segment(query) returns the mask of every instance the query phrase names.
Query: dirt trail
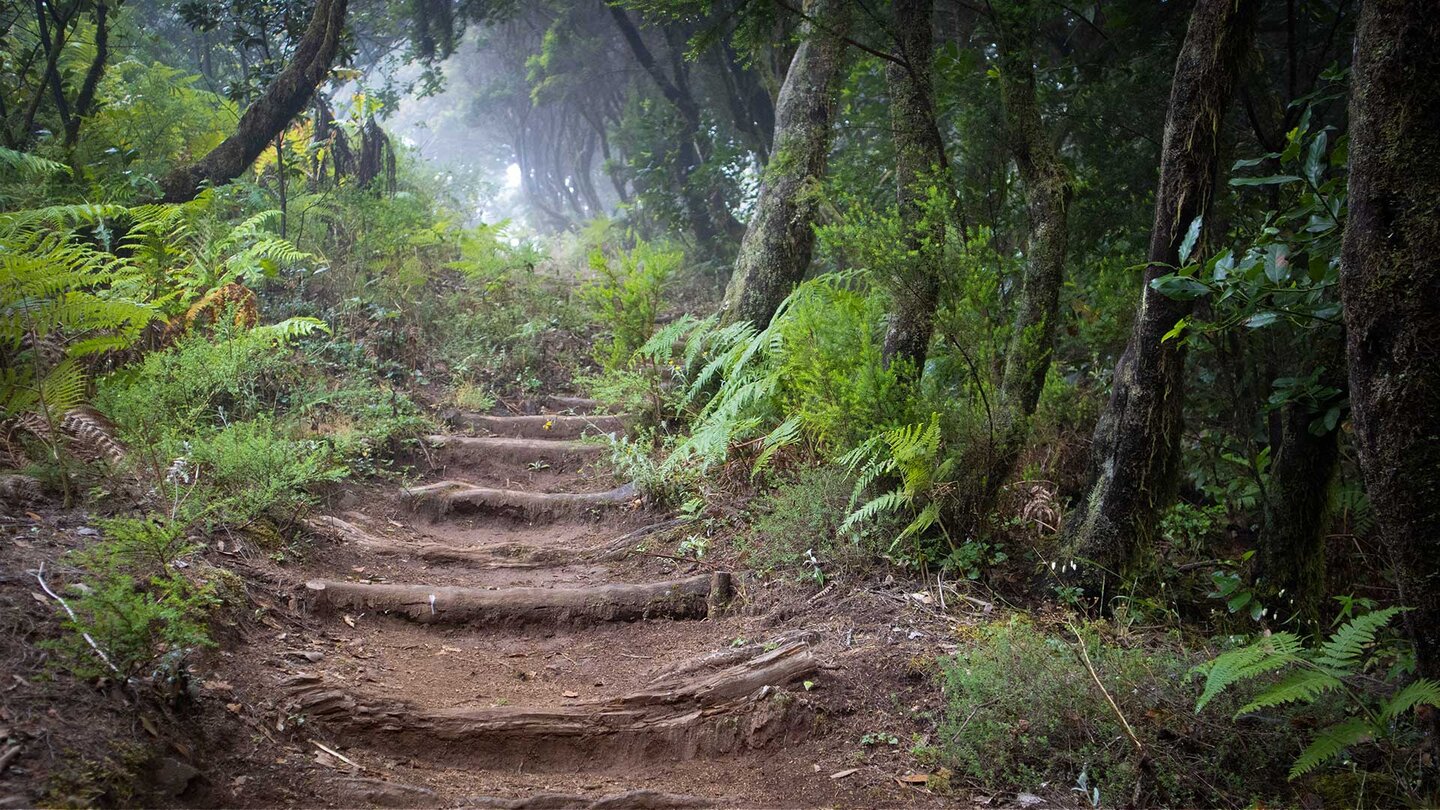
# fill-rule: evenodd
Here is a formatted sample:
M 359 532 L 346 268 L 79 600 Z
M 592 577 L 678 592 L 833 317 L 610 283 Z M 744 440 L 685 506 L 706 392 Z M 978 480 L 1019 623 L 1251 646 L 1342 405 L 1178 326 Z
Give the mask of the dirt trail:
M 814 599 L 786 607 L 740 574 L 637 548 L 680 527 L 671 516 L 643 508 L 635 490 L 600 470 L 598 446 L 579 437 L 625 429 L 631 420 L 616 414 L 586 416 L 590 404 L 571 398 L 538 415 L 452 417 L 464 434 L 431 438 L 426 482 L 398 491 L 353 491 L 335 508 L 308 521 L 320 542 L 305 562 L 273 637 L 250 639 L 222 684 L 254 712 L 237 712 L 256 730 L 247 757 L 264 761 L 268 741 L 309 741 L 304 769 L 293 770 L 294 753 L 239 779 L 246 803 L 293 802 L 330 805 L 530 807 L 795 807 L 910 803 L 927 797 L 897 789 L 883 764 L 855 777 L 830 774 L 855 768 L 854 727 L 841 718 L 863 716 L 864 691 L 884 682 L 861 659 L 877 647 L 856 642 L 855 624 Z

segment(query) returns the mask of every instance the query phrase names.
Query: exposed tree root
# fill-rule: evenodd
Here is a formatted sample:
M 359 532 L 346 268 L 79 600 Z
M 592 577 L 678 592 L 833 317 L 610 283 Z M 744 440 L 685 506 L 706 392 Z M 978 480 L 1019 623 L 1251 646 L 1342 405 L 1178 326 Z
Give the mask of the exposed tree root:
M 618 414 L 576 415 L 541 415 L 497 416 L 459 411 L 449 417 L 449 421 L 457 428 L 487 433 L 493 436 L 544 439 L 575 439 L 587 436 L 624 433 L 633 421 L 633 417 Z
M 391 539 L 374 534 L 348 521 L 332 516 L 319 516 L 306 519 L 305 524 L 312 533 L 337 540 L 378 553 L 398 555 L 434 563 L 459 564 L 486 570 L 559 567 L 576 561 L 578 551 L 561 548 L 537 548 L 515 544 L 483 548 L 469 548 L 428 541 Z
M 552 793 L 542 793 L 521 799 L 508 799 L 488 797 L 473 797 L 467 800 L 467 807 L 492 808 L 496 810 L 682 810 L 690 808 L 706 808 L 716 806 L 714 801 L 701 797 L 673 794 L 650 790 L 633 790 L 596 799 L 579 795 Z
M 567 412 L 577 414 L 589 414 L 604 413 L 615 414 L 620 412 L 615 408 L 604 404 L 597 400 L 584 397 L 560 395 L 547 395 L 544 400 L 544 407 L 555 412 Z
M 462 481 L 445 480 L 431 484 L 406 490 L 405 495 L 414 508 L 437 519 L 451 513 L 495 512 L 527 520 L 575 515 L 597 508 L 611 508 L 635 502 L 640 495 L 632 483 L 607 491 L 592 493 L 546 493 L 478 487 Z
M 603 445 L 575 440 L 564 440 L 506 437 L 480 437 L 435 435 L 427 437 L 426 442 L 436 448 L 441 463 L 486 467 L 503 466 L 513 470 L 517 466 L 542 463 L 555 470 L 574 469 L 593 462 L 607 451 Z
M 581 588 L 510 588 L 499 590 L 395 584 L 371 584 L 318 580 L 306 583 L 307 604 L 318 613 L 334 610 L 375 611 L 401 616 L 422 623 L 470 623 L 490 626 L 524 624 L 587 624 L 609 621 L 631 621 L 654 618 L 699 619 L 723 609 L 729 602 L 731 585 L 728 573 L 714 573 L 673 581 L 637 584 L 612 584 Z
M 338 798 L 353 806 L 404 807 L 434 807 L 440 804 L 440 799 L 434 791 L 424 787 L 363 777 L 340 777 L 331 781 Z
M 554 707 L 503 707 L 432 710 L 393 700 L 360 696 L 336 687 L 317 675 L 297 675 L 280 684 L 293 696 L 287 710 L 374 745 L 426 751 L 434 761 L 479 764 L 489 768 L 516 767 L 547 770 L 567 770 L 710 757 L 803 739 L 814 723 L 814 711 L 807 700 L 779 689 L 817 670 L 818 664 L 807 643 L 797 641 L 698 679 L 655 686 L 623 696 Z
M 659 685 L 698 672 L 732 666 L 754 658 L 767 651 L 798 643 L 813 644 L 819 642 L 820 634 L 813 630 L 795 630 L 780 635 L 765 642 L 718 650 L 705 655 L 677 662 L 657 671 L 650 681 L 651 685 Z

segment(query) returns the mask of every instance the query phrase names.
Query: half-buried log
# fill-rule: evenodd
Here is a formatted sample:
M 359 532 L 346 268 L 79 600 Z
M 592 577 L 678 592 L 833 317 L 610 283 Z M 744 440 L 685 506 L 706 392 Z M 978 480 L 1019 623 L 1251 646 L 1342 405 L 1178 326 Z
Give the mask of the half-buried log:
M 637 584 L 611 584 L 580 588 L 510 588 L 495 590 L 461 587 L 396 584 L 374 584 L 315 580 L 306 583 L 308 604 L 315 612 L 324 613 L 337 610 L 379 612 L 402 617 L 421 623 L 480 624 L 490 626 L 531 624 L 580 625 L 611 621 L 632 621 L 656 618 L 699 619 L 723 609 L 730 599 L 730 575 L 715 573 L 678 580 Z
M 706 676 L 679 683 L 668 683 L 614 698 L 577 702 L 563 706 L 430 709 L 399 700 L 355 694 L 315 674 L 296 675 L 279 684 L 292 696 L 286 710 L 341 732 L 348 738 L 364 737 L 367 745 L 404 752 L 424 751 L 427 762 L 476 764 L 488 768 L 524 767 L 528 770 L 562 771 L 710 757 L 804 739 L 813 725 L 816 711 L 804 697 L 780 689 L 815 672 L 819 665 L 808 643 L 799 642 L 781 647 Z
M 494 512 L 528 520 L 579 514 L 594 509 L 611 508 L 636 502 L 640 495 L 632 483 L 607 491 L 591 493 L 547 493 L 480 487 L 462 481 L 446 480 L 419 487 L 406 489 L 404 493 L 415 509 L 429 514 L 436 519 L 450 513 Z
M 449 420 L 455 428 L 485 433 L 494 436 L 545 439 L 575 439 L 583 437 L 625 433 L 633 420 L 631 416 L 616 414 L 579 415 L 537 415 L 499 416 L 466 412 L 460 412 L 450 415 Z

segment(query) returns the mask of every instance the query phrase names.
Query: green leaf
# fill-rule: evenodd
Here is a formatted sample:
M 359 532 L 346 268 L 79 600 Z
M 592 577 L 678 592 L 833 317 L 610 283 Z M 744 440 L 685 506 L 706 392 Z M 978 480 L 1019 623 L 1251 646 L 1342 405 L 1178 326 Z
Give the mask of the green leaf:
M 1257 329 L 1275 323 L 1279 318 L 1279 314 L 1272 311 L 1267 311 L 1253 314 L 1245 321 L 1248 328 Z
M 1328 133 L 1322 129 L 1311 142 L 1305 162 L 1305 170 L 1306 176 L 1312 184 L 1318 185 L 1325 168 L 1325 152 L 1328 142 Z
M 1191 222 L 1183 239 L 1179 249 L 1179 258 L 1181 265 L 1188 262 L 1200 235 L 1203 223 L 1203 216 L 1197 216 Z
M 1294 175 L 1272 175 L 1261 177 L 1248 177 L 1232 178 L 1228 181 L 1231 186 L 1257 186 L 1287 184 L 1300 181 L 1305 178 Z

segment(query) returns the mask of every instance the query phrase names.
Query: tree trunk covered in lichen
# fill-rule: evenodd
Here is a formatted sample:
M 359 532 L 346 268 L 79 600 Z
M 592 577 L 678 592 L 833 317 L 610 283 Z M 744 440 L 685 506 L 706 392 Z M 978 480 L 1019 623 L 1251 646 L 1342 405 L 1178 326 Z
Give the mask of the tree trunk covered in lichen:
M 945 151 L 936 121 L 932 73 L 932 0 L 896 0 L 894 7 L 894 30 L 900 63 L 886 62 L 885 74 L 896 159 L 896 183 L 899 220 L 904 231 L 899 269 L 889 281 L 893 298 L 881 354 L 887 366 L 896 361 L 905 363 L 906 372 L 918 378 L 922 373 L 932 335 L 943 269 L 946 222 L 927 210 L 931 185 L 948 192 Z
M 745 232 L 725 299 L 726 322 L 748 321 L 764 329 L 781 302 L 804 276 L 811 261 L 814 239 L 813 225 L 831 143 L 833 118 L 845 54 L 841 39 L 849 24 L 848 0 L 812 0 L 807 12 L 825 30 L 819 31 L 807 25 L 806 37 L 795 52 L 777 100 L 775 115 L 774 150 L 765 171 L 752 219 Z
M 1415 641 L 1419 674 L 1440 679 L 1440 83 L 1440 18 L 1433 0 L 1368 0 L 1362 8 L 1356 40 L 1350 107 L 1349 213 L 1343 241 L 1341 283 L 1346 327 L 1354 437 L 1366 486 L 1393 565 L 1400 603 L 1414 607 L 1405 620 Z
M 203 187 L 226 184 L 248 169 L 263 150 L 270 146 L 309 102 L 315 90 L 328 75 L 338 50 L 346 16 L 347 0 L 320 0 L 301 40 L 285 69 L 272 81 L 263 95 L 248 107 L 238 123 L 236 131 L 197 162 L 173 170 L 161 183 L 165 202 L 183 202 L 194 198 Z
M 1207 213 L 1213 196 L 1219 135 L 1235 80 L 1252 34 L 1260 0 L 1198 0 L 1175 67 L 1163 138 L 1159 183 L 1141 300 L 1128 343 L 1115 369 L 1112 394 L 1098 422 L 1093 441 L 1090 483 L 1066 529 L 1075 554 L 1090 563 L 1085 578 L 1102 583 L 1125 571 L 1150 544 L 1160 513 L 1175 494 L 1183 398 L 1184 352 L 1180 341 L 1163 339 L 1192 308 L 1191 302 L 1168 299 L 1151 288 L 1149 282 L 1180 264 L 1180 247 L 1193 221 Z

